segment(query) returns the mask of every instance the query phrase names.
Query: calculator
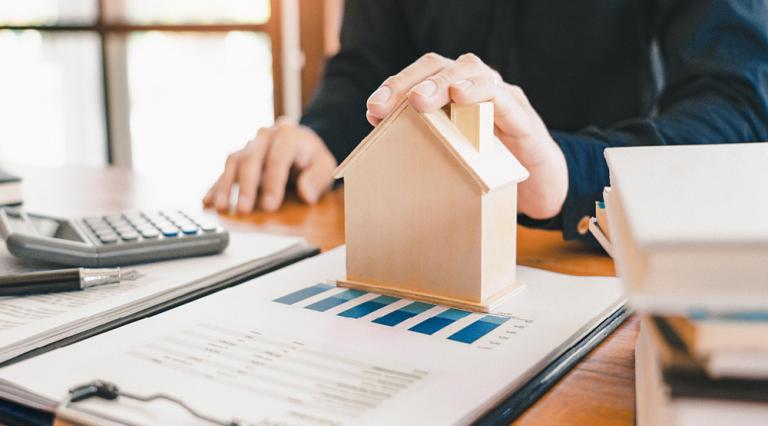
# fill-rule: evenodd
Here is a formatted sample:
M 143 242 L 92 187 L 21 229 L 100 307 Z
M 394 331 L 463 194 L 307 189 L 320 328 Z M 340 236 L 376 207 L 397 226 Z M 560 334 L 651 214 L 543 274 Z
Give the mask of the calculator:
M 5 240 L 9 252 L 18 257 L 44 261 L 63 265 L 83 267 L 99 267 L 116 266 L 219 253 L 225 249 L 229 241 L 229 234 L 224 228 L 201 213 L 193 214 L 182 210 L 138 211 L 79 218 L 63 219 L 37 214 L 28 214 L 20 208 L 0 209 L 0 232 Z

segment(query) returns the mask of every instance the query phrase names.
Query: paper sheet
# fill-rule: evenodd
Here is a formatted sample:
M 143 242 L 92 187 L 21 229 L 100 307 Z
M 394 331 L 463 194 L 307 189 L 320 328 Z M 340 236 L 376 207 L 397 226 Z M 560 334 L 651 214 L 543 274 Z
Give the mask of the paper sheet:
M 195 409 L 222 419 L 236 418 L 262 424 L 464 424 L 472 421 L 524 383 L 623 303 L 622 289 L 616 278 L 574 277 L 521 267 L 517 276 L 527 286 L 493 315 L 473 313 L 337 287 L 327 284 L 344 275 L 344 250 L 338 249 L 167 312 L 0 370 L 0 378 L 18 383 L 52 400 L 59 400 L 70 386 L 98 378 L 113 381 L 130 392 L 141 394 L 163 392 L 179 397 Z M 77 404 L 81 407 L 140 423 L 194 424 L 195 420 L 177 407 L 163 402 L 149 404 L 92 400 Z
M 43 336 L 52 336 L 79 328 L 91 321 L 95 324 L 136 311 L 138 307 L 155 305 L 162 296 L 184 292 L 200 283 L 216 277 L 221 279 L 239 268 L 250 265 L 254 262 L 299 243 L 301 239 L 290 237 L 279 237 L 256 233 L 230 233 L 230 246 L 219 255 L 183 259 L 135 266 L 145 276 L 136 281 L 91 288 L 82 291 L 18 297 L 0 297 L 0 362 L 34 348 L 34 341 Z M 1 257 L 5 267 L 16 261 Z

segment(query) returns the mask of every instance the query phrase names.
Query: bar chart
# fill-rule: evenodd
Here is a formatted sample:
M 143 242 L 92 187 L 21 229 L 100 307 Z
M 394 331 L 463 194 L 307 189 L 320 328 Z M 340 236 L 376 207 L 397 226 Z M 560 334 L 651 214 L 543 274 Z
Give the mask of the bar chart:
M 471 345 L 481 340 L 511 320 L 512 325 L 505 331 L 505 335 L 496 336 L 496 341 L 487 343 L 498 344 L 524 328 L 533 321 L 522 318 L 497 314 L 480 314 L 452 308 L 448 308 L 424 302 L 410 301 L 386 295 L 378 295 L 355 289 L 339 289 L 332 284 L 318 283 L 274 299 L 274 302 L 318 312 L 329 313 L 340 317 L 352 319 L 364 319 L 381 326 L 402 328 L 411 332 L 431 336 L 437 334 L 450 341 Z

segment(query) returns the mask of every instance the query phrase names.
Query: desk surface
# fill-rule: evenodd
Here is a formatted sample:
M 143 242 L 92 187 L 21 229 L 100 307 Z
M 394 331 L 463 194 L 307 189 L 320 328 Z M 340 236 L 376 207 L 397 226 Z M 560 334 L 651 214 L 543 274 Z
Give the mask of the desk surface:
M 140 208 L 152 209 L 179 207 L 198 208 L 208 182 L 184 175 L 184 170 L 161 177 L 142 177 L 120 169 L 9 167 L 11 171 L 24 177 L 23 190 L 27 210 L 67 216 Z M 587 424 L 592 425 L 632 425 L 634 420 L 634 345 L 638 330 L 638 320 L 633 316 L 591 353 L 521 417 L 515 425 Z M 303 205 L 292 199 L 277 213 L 256 212 L 245 216 L 225 216 L 235 225 L 277 234 L 302 236 L 326 251 L 344 243 L 343 210 L 343 192 L 338 190 L 323 197 L 317 205 L 311 207 Z M 615 275 L 613 263 L 606 255 L 578 244 L 563 242 L 559 232 L 527 229 L 520 227 L 518 235 L 518 263 L 564 273 L 587 275 Z

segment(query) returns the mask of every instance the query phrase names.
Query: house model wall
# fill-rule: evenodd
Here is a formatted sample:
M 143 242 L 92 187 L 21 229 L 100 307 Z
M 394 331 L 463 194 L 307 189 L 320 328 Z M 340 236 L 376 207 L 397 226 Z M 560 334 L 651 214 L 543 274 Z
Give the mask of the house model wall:
M 491 103 L 451 106 L 451 118 L 443 111 L 419 113 L 403 101 L 350 155 L 337 169 L 335 177 L 345 177 L 345 227 L 347 246 L 347 276 L 339 285 L 479 311 L 488 311 L 521 286 L 515 281 L 516 249 L 517 183 L 529 174 L 493 134 L 493 107 Z

